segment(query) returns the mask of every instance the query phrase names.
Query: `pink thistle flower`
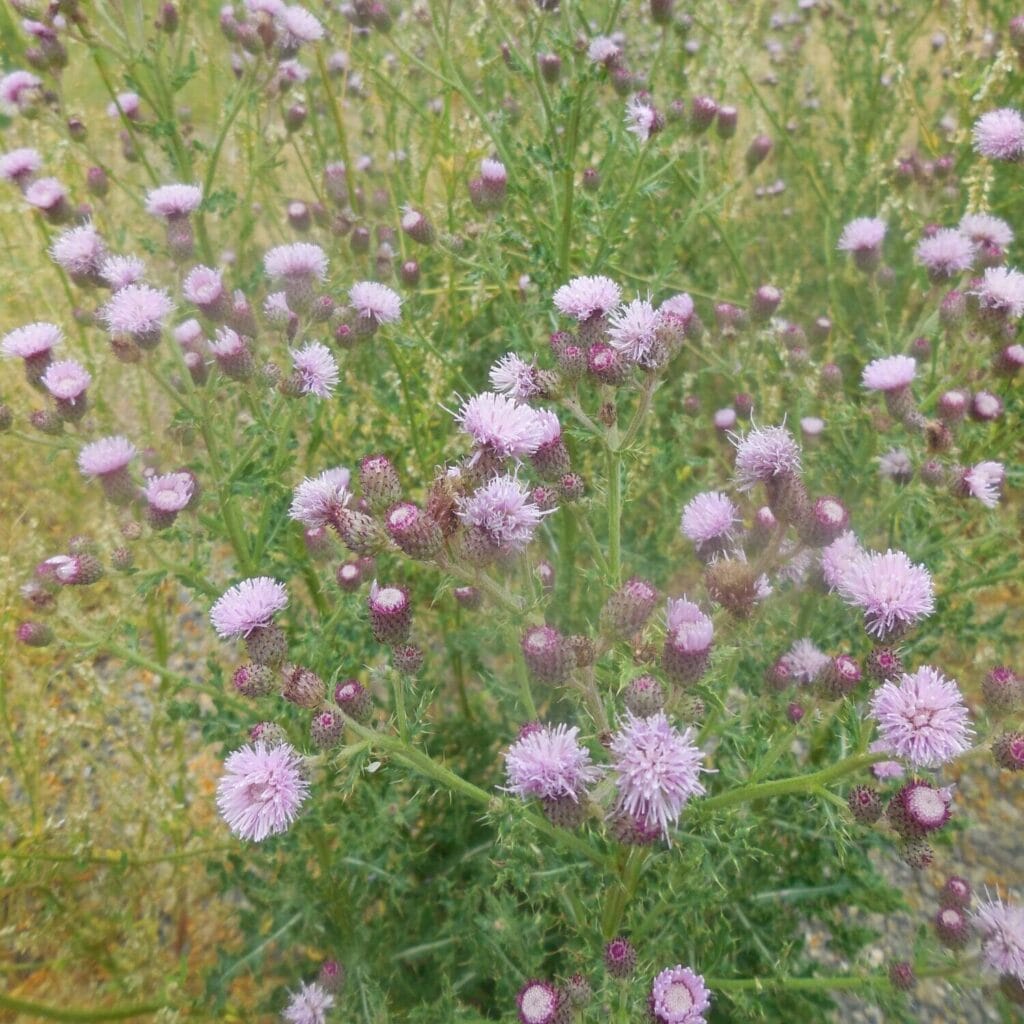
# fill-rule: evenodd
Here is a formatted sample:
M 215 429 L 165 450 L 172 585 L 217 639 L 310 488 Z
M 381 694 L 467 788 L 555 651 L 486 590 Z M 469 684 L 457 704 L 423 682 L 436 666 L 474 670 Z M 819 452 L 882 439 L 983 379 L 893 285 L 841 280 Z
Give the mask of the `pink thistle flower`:
M 867 272 L 874 270 L 880 262 L 882 245 L 887 231 L 886 222 L 878 218 L 856 218 L 845 226 L 836 247 L 841 251 L 849 252 L 860 269 Z
M 901 354 L 874 360 L 865 367 L 862 377 L 862 385 L 869 390 L 887 392 L 893 392 L 905 389 L 913 381 L 916 371 L 916 359 Z
M 738 420 L 737 414 L 734 408 L 730 407 L 726 407 L 715 411 L 712 417 L 712 422 L 717 431 L 724 432 L 728 432 L 735 426 Z
M 60 233 L 49 249 L 52 259 L 68 273 L 76 283 L 95 282 L 106 255 L 103 239 L 91 224 L 85 224 Z
M 963 214 L 957 229 L 977 244 L 986 243 L 1004 251 L 1013 243 L 1014 237 L 1013 231 L 1009 224 L 1000 218 L 987 214 Z
M 690 325 L 695 315 L 695 307 L 692 297 L 686 293 L 680 293 L 662 302 L 659 309 L 662 319 L 668 319 L 682 325 L 684 329 Z
M 72 360 L 51 362 L 41 379 L 48 392 L 59 401 L 74 404 L 83 397 L 92 379 L 87 370 L 79 362 Z
M 298 992 L 292 994 L 289 1004 L 282 1013 L 282 1019 L 289 1024 L 326 1024 L 326 1011 L 335 1004 L 334 996 L 320 984 L 314 983 L 301 983 Z
M 151 509 L 158 513 L 175 515 L 187 508 L 192 501 L 195 494 L 195 478 L 188 472 L 173 472 L 149 478 L 145 488 L 145 498 Z
M 520 1024 L 558 1024 L 563 1007 L 563 996 L 558 988 L 546 981 L 531 979 L 524 984 L 517 994 L 516 1000 Z
M 42 158 L 36 149 L 25 147 L 12 150 L 0 156 L 0 178 L 24 188 L 42 165 Z
M 270 322 L 282 326 L 288 324 L 293 312 L 288 305 L 286 293 L 282 291 L 269 294 L 264 301 L 263 310 L 265 315 Z
M 700 606 L 684 597 L 676 599 L 668 598 L 666 604 L 666 624 L 668 633 L 673 634 L 687 633 L 691 640 L 687 648 L 692 651 L 708 649 L 713 636 L 713 621 L 701 611 Z
M 300 349 L 291 351 L 294 369 L 300 391 L 304 394 L 310 394 L 322 399 L 331 398 L 339 380 L 339 368 L 330 350 L 320 342 L 309 342 Z
M 315 281 L 322 281 L 326 278 L 328 263 L 326 255 L 320 246 L 310 243 L 299 242 L 272 248 L 264 255 L 264 269 L 268 276 L 273 280 L 285 283 L 311 283 Z
M 562 286 L 554 293 L 553 302 L 559 312 L 580 322 L 609 314 L 620 304 L 621 292 L 619 286 L 609 278 L 602 276 L 584 276 L 572 279 L 568 284 Z
M 722 548 L 732 539 L 733 529 L 740 519 L 737 507 L 724 493 L 715 491 L 698 494 L 683 508 L 680 524 L 681 532 L 700 550 L 707 547 Z
M 884 554 L 876 552 L 865 552 L 851 559 L 838 582 L 837 589 L 845 601 L 864 610 L 866 631 L 882 640 L 897 635 L 934 611 L 934 594 L 931 576 L 924 566 L 913 564 L 904 552 L 888 550 Z
M 119 435 L 101 439 L 83 446 L 77 460 L 80 471 L 85 477 L 102 477 L 120 473 L 127 467 L 137 453 L 135 446 L 125 437 Z
M 599 779 L 601 770 L 591 764 L 590 752 L 576 740 L 580 729 L 561 724 L 556 726 L 542 725 L 514 742 L 505 755 L 507 790 L 524 799 L 535 797 L 546 800 L 569 799 L 576 803 L 588 787 Z
M 364 281 L 353 284 L 349 291 L 349 300 L 359 317 L 374 327 L 397 322 L 401 316 L 402 299 L 394 290 L 380 283 L 371 281 Z
M 1020 319 L 1024 314 L 1024 274 L 1014 269 L 1005 267 L 991 267 L 985 270 L 982 280 L 970 294 L 975 295 L 982 310 L 988 311 L 1007 319 Z
M 287 606 L 288 598 L 285 586 L 275 579 L 263 576 L 244 580 L 229 589 L 215 602 L 210 613 L 211 622 L 219 636 L 223 639 L 239 636 L 247 636 L 254 631 L 269 626 L 275 614 Z
M 782 657 L 790 673 L 791 678 L 799 682 L 809 685 L 817 681 L 832 660 L 818 648 L 810 638 L 803 638 L 794 642 L 790 650 Z
M 677 965 L 661 971 L 654 979 L 649 997 L 649 1010 L 657 1024 L 707 1024 L 704 1014 L 710 1007 L 710 992 L 705 985 L 703 977 L 688 967 Z
M 964 472 L 961 479 L 961 484 L 968 494 L 976 498 L 989 508 L 994 508 L 999 503 L 1000 491 L 1005 475 L 1005 469 L 1002 463 L 991 461 L 982 461 Z
M 662 117 L 653 105 L 639 97 L 634 95 L 627 101 L 625 119 L 627 130 L 632 134 L 642 143 L 647 141 L 662 129 L 664 122 Z
M 149 214 L 171 220 L 187 217 L 199 207 L 203 198 L 202 190 L 199 186 L 183 184 L 170 184 L 150 190 L 146 200 L 146 209 Z
M 633 362 L 642 364 L 650 354 L 655 343 L 658 329 L 661 323 L 661 313 L 656 311 L 649 300 L 636 299 L 613 312 L 610 317 L 609 338 L 611 345 Z
M 621 48 L 615 41 L 606 36 L 597 36 L 590 43 L 588 47 L 588 57 L 591 62 L 610 66 L 618 62 L 622 54 Z
M 25 200 L 32 206 L 46 213 L 55 213 L 67 202 L 68 192 L 64 185 L 57 179 L 53 177 L 45 177 L 33 181 L 26 189 L 24 193 Z
M 0 78 L 0 102 L 11 108 L 18 108 L 26 94 L 39 89 L 42 84 L 41 78 L 25 70 L 16 70 Z
M 882 454 L 878 459 L 880 476 L 900 484 L 908 483 L 912 478 L 914 470 L 910 455 L 905 449 L 896 448 Z
M 289 744 L 284 743 L 268 748 L 261 741 L 252 746 L 246 745 L 230 754 L 224 764 L 224 772 L 217 787 L 217 807 L 233 834 L 242 839 L 260 843 L 269 836 L 287 831 L 309 793 L 309 784 L 304 776 L 302 759 Z
M 122 256 L 118 255 L 106 258 L 101 265 L 99 272 L 101 277 L 111 289 L 115 292 L 141 281 L 146 272 L 146 266 L 140 258 L 133 256 Z
M 323 472 L 316 477 L 303 480 L 295 489 L 288 517 L 310 527 L 324 527 L 336 521 L 341 512 L 348 504 L 352 497 L 349 487 L 351 475 L 346 467 L 337 467 Z
M 63 332 L 59 326 L 48 322 L 36 322 L 15 329 L 5 335 L 0 345 L 0 349 L 5 357 L 30 360 L 49 355 L 63 340 Z
M 887 682 L 876 691 L 870 701 L 871 714 L 879 724 L 882 744 L 880 749 L 906 759 L 917 768 L 938 767 L 970 749 L 972 730 L 962 693 L 954 681 L 945 679 L 940 672 L 929 666 L 923 666 L 912 674 L 903 673 L 899 684 Z
M 615 757 L 613 768 L 618 789 L 616 812 L 629 816 L 645 827 L 657 827 L 667 840 L 670 828 L 678 819 L 685 805 L 692 797 L 705 794 L 705 789 L 699 780 L 704 754 L 692 743 L 695 733 L 691 727 L 681 733 L 671 725 L 663 712 L 643 719 L 627 713 L 626 721 L 612 738 L 610 748 Z
M 736 468 L 737 486 L 740 491 L 749 491 L 760 482 L 768 482 L 779 476 L 793 476 L 800 472 L 800 448 L 787 428 L 780 426 L 764 428 L 755 427 L 742 437 L 731 436 L 731 440 L 736 448 Z
M 535 453 L 542 443 L 542 425 L 533 409 L 526 405 L 520 404 L 506 395 L 484 392 L 467 400 L 455 416 L 456 421 L 464 432 L 470 435 L 478 447 L 492 451 L 502 458 L 518 458 Z
M 538 394 L 537 369 L 534 364 L 526 362 L 514 353 L 508 353 L 491 366 L 489 377 L 495 392 L 505 394 L 519 402 L 525 402 Z
M 1024 156 L 1024 118 L 1019 111 L 1012 108 L 1002 108 L 982 114 L 975 123 L 972 132 L 975 150 L 980 154 L 990 159 L 1012 161 Z
M 514 476 L 507 474 L 493 478 L 467 498 L 459 498 L 456 515 L 463 524 L 474 527 L 482 533 L 497 553 L 506 554 L 522 552 L 529 544 L 541 520 L 554 509 L 542 511 L 531 499 L 531 490 Z
M 921 240 L 915 251 L 916 259 L 924 266 L 933 282 L 952 278 L 969 269 L 974 261 L 976 253 L 976 247 L 970 238 L 955 229 L 941 229 L 934 234 Z
M 165 320 L 175 308 L 166 292 L 145 285 L 131 284 L 116 291 L 108 302 L 100 310 L 100 317 L 106 324 L 110 333 L 128 334 L 139 344 L 151 344 L 158 340 Z
M 317 17 L 301 6 L 293 5 L 283 9 L 274 16 L 279 33 L 279 44 L 283 52 L 294 53 L 301 45 L 320 41 L 324 36 L 324 28 Z
M 994 897 L 980 903 L 971 918 L 982 938 L 982 958 L 985 965 L 1002 975 L 1009 975 L 1024 982 L 1024 907 Z
M 116 102 L 112 102 L 107 106 L 106 111 L 109 117 L 117 118 L 122 115 L 129 120 L 138 120 L 141 115 L 141 99 L 135 92 L 122 92 L 117 95 Z
M 826 584 L 830 590 L 837 590 L 847 569 L 856 558 L 864 553 L 859 541 L 852 531 L 846 531 L 821 551 L 821 564 L 822 574 Z
M 222 311 L 226 295 L 220 270 L 200 265 L 193 268 L 186 277 L 182 285 L 182 293 L 186 300 L 190 302 L 204 312 L 214 314 Z

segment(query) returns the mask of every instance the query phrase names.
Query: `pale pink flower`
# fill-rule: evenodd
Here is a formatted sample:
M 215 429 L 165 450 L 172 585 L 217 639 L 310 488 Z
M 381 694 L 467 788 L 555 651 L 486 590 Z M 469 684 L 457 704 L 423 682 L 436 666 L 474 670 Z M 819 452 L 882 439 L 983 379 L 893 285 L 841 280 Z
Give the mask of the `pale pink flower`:
M 983 461 L 966 470 L 962 477 L 963 486 L 970 495 L 976 498 L 989 508 L 994 508 L 998 504 L 1001 488 L 1005 475 L 1005 468 L 1002 463 L 994 461 Z
M 934 592 L 930 574 L 924 566 L 913 564 L 904 552 L 888 550 L 884 553 L 865 552 L 852 558 L 846 566 L 838 582 L 837 589 L 845 601 L 862 609 L 865 616 L 865 626 L 869 633 L 882 639 L 897 634 L 933 612 L 934 608 Z
M 934 234 L 921 240 L 915 251 L 917 261 L 923 265 L 933 280 L 943 280 L 955 277 L 970 268 L 975 259 L 976 249 L 974 242 L 957 229 L 941 229 Z
M 800 472 L 800 448 L 787 428 L 780 426 L 765 427 L 754 427 L 743 436 L 730 438 L 737 450 L 735 463 L 737 486 L 740 491 L 750 490 L 760 482 L 767 482 L 780 476 L 792 476 Z
M 305 776 L 302 759 L 289 744 L 284 743 L 268 748 L 260 741 L 253 746 L 247 745 L 232 753 L 225 761 L 223 774 L 217 786 L 217 807 L 234 835 L 242 839 L 258 842 L 288 829 L 309 794 L 309 784 Z
M 111 333 L 125 333 L 136 337 L 150 335 L 161 330 L 165 319 L 175 308 L 166 292 L 145 285 L 131 284 L 119 289 L 101 309 L 99 314 Z
M 612 279 L 602 276 L 585 276 L 572 279 L 568 284 L 562 286 L 554 293 L 553 302 L 557 310 L 564 315 L 581 322 L 611 313 L 620 303 L 621 293 L 619 286 Z
M 534 364 L 526 362 L 514 353 L 508 353 L 491 366 L 489 376 L 492 386 L 496 392 L 505 394 L 519 402 L 524 402 L 537 395 L 539 389 L 537 382 L 537 369 Z
M 977 244 L 986 243 L 1005 251 L 1013 243 L 1014 237 L 1013 231 L 1009 224 L 1000 218 L 987 214 L 964 214 L 958 226 L 959 231 L 964 234 Z
M 73 404 L 84 395 L 92 379 L 86 368 L 73 359 L 50 363 L 41 379 L 47 390 L 55 399 Z
M 49 250 L 52 259 L 75 279 L 96 277 L 105 258 L 105 247 L 103 239 L 91 224 L 84 224 L 63 232 L 55 239 Z
M 322 399 L 331 398 L 339 380 L 339 368 L 330 350 L 320 342 L 310 342 L 297 350 L 291 350 L 294 369 L 300 389 L 304 394 L 310 394 Z
M 63 341 L 63 331 L 58 325 L 46 322 L 37 322 L 14 329 L 5 336 L 0 344 L 0 351 L 8 358 L 32 359 L 47 354 Z
M 461 429 L 471 436 L 478 447 L 492 451 L 503 458 L 518 458 L 535 453 L 540 446 L 542 439 L 542 425 L 533 409 L 505 395 L 485 392 L 467 399 L 454 417 Z
M 654 979 L 648 1001 L 651 1015 L 657 1024 L 706 1024 L 705 1012 L 711 1008 L 710 992 L 706 986 L 703 977 L 690 968 L 680 964 L 661 971 Z
M 610 344 L 632 362 L 641 363 L 649 356 L 656 339 L 661 320 L 661 313 L 655 310 L 649 300 L 637 299 L 617 309 L 611 314 L 608 332 Z
M 458 498 L 457 516 L 463 524 L 476 528 L 482 532 L 496 552 L 502 554 L 520 553 L 528 546 L 544 516 L 553 510 L 543 511 L 532 500 L 529 488 L 512 475 L 507 474 L 493 478 L 467 498 Z
M 353 284 L 349 291 L 349 300 L 352 307 L 362 319 L 369 321 L 374 325 L 396 323 L 401 317 L 402 298 L 392 289 L 380 283 L 371 281 L 364 281 Z
M 126 468 L 137 453 L 135 446 L 125 437 L 119 435 L 100 439 L 83 446 L 78 455 L 78 466 L 83 475 L 89 477 L 101 477 L 119 473 Z
M 101 277 L 111 289 L 115 292 L 141 281 L 145 275 L 146 271 L 145 263 L 138 257 L 130 255 L 126 256 L 116 255 L 106 258 L 101 265 L 99 271 Z
M 247 636 L 255 630 L 270 625 L 275 614 L 287 606 L 288 598 L 285 585 L 276 580 L 266 576 L 246 579 L 227 590 L 215 603 L 211 609 L 210 617 L 215 630 L 222 639 L 238 636 Z
M 511 746 L 505 756 L 507 790 L 524 799 L 532 797 L 549 800 L 569 799 L 577 802 L 590 785 L 597 781 L 601 774 L 600 769 L 592 765 L 589 751 L 578 742 L 579 729 L 562 724 L 555 726 L 542 725 L 528 731 Z
M 851 531 L 846 531 L 821 551 L 821 564 L 822 574 L 826 584 L 830 590 L 837 590 L 848 567 L 859 556 L 863 554 L 863 550 L 855 534 Z
M 980 934 L 982 942 L 982 959 L 986 966 L 1001 975 L 1008 975 L 1024 982 L 1024 907 L 998 898 L 990 898 L 978 905 L 972 916 L 973 924 Z
M 0 178 L 22 186 L 42 167 L 42 158 L 36 149 L 23 147 L 12 150 L 0 156 Z
M 893 392 L 905 389 L 913 381 L 916 371 L 916 359 L 903 355 L 893 355 L 893 356 L 877 359 L 868 364 L 863 371 L 862 382 L 865 389 L 886 392 Z
M 986 269 L 981 281 L 971 294 L 976 295 L 981 309 L 993 312 L 1008 319 L 1020 319 L 1024 314 L 1024 274 L 1014 269 L 1006 267 L 991 267 Z
M 1024 118 L 1018 110 L 1011 108 L 1002 108 L 982 114 L 975 123 L 972 132 L 975 148 L 978 153 L 990 159 L 1011 161 L 1024 157 Z
M 196 210 L 202 202 L 203 195 L 200 186 L 183 184 L 170 184 L 150 190 L 146 200 L 146 209 L 149 214 L 171 220 L 186 217 Z
M 264 255 L 264 270 L 271 279 L 290 283 L 322 281 L 326 278 L 328 262 L 322 248 L 316 244 L 299 242 L 273 248 Z
M 160 513 L 177 513 L 187 508 L 195 496 L 195 478 L 188 472 L 174 472 L 149 478 L 145 488 L 145 499 L 150 507 Z
M 681 532 L 700 549 L 707 545 L 717 542 L 719 546 L 732 538 L 734 528 L 740 519 L 737 507 L 724 493 L 715 491 L 698 494 L 683 508 L 680 524 Z
M 338 516 L 351 500 L 349 486 L 351 479 L 350 471 L 343 466 L 326 470 L 314 478 L 306 478 L 295 488 L 289 514 L 290 518 L 313 528 L 324 527 L 336 521 Z

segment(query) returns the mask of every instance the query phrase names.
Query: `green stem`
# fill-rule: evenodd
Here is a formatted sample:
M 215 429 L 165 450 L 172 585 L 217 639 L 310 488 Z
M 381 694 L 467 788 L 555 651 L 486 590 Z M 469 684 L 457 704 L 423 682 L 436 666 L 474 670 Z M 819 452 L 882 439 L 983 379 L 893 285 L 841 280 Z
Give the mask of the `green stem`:
M 156 1013 L 169 1005 L 162 1002 L 140 1004 L 132 1006 L 109 1007 L 95 1010 L 63 1008 L 54 1007 L 18 999 L 9 995 L 0 993 L 0 1008 L 27 1015 L 30 1019 L 78 1022 L 101 1022 L 125 1020 L 138 1016 L 144 1016 Z
M 617 446 L 619 452 L 628 449 L 635 439 L 650 408 L 654 393 L 657 387 L 657 378 L 653 373 L 648 375 L 645 380 L 639 403 L 625 433 Z
M 347 133 L 340 107 L 331 84 L 331 78 L 324 57 L 324 47 L 321 45 L 316 48 L 317 63 L 322 83 L 328 101 L 328 105 L 338 138 L 338 143 L 341 150 L 342 158 L 346 171 L 344 178 L 350 206 L 352 210 L 356 208 L 351 160 L 349 154 Z
M 766 988 L 785 988 L 797 990 L 846 990 L 891 985 L 888 972 L 871 974 L 810 977 L 772 976 L 749 978 L 706 978 L 705 982 L 712 991 L 759 991 Z M 950 979 L 961 977 L 967 973 L 962 965 L 947 965 L 939 967 L 914 967 L 914 973 L 918 978 L 931 977 Z
M 621 581 L 621 512 L 622 500 L 621 457 L 615 438 L 610 438 L 606 454 L 607 483 L 608 553 L 609 576 L 612 587 L 618 588 Z M 617 434 L 617 429 L 613 427 L 612 432 Z
M 408 742 L 409 738 L 408 720 L 405 697 L 405 677 L 397 671 L 391 671 L 391 677 L 392 689 L 399 734 L 403 741 Z

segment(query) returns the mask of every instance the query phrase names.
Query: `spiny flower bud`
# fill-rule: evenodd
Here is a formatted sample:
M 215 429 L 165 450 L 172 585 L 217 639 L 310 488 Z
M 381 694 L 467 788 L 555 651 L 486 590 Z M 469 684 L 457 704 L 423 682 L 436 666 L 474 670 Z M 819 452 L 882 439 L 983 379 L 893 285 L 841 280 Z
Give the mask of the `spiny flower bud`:
M 402 495 L 402 486 L 396 470 L 388 457 L 382 454 L 365 457 L 360 464 L 360 483 L 363 494 L 374 512 L 381 512 L 398 502 Z
M 921 837 L 913 837 L 901 841 L 898 845 L 898 853 L 902 860 L 910 867 L 915 870 L 921 870 L 931 865 L 934 860 L 934 849 L 930 843 Z
M 367 601 L 369 610 L 371 630 L 377 642 L 393 645 L 404 643 L 408 638 L 411 629 L 412 613 L 409 591 L 404 587 L 396 585 L 378 586 L 376 579 L 371 585 Z
M 596 382 L 616 387 L 628 380 L 631 373 L 631 366 L 617 349 L 603 342 L 596 342 L 587 349 L 587 371 Z
M 47 646 L 54 641 L 54 632 L 47 624 L 36 621 L 24 621 L 19 624 L 16 630 L 16 637 L 18 642 L 26 646 L 39 648 Z
M 319 983 L 328 993 L 335 993 L 341 990 L 346 980 L 346 971 L 344 967 L 339 961 L 331 959 L 324 962 L 321 966 L 318 978 Z
M 852 693 L 861 680 L 861 671 L 856 659 L 849 655 L 843 654 L 829 660 L 821 676 L 820 684 L 825 694 L 832 699 L 840 699 Z
M 716 120 L 716 131 L 719 137 L 723 139 L 728 139 L 733 137 L 736 133 L 738 122 L 738 110 L 735 106 L 725 105 L 718 108 Z
M 323 703 L 325 694 L 324 683 L 316 673 L 304 666 L 290 666 L 282 672 L 283 682 L 282 695 L 285 699 L 301 707 L 310 708 L 317 708 Z
M 274 690 L 277 680 L 276 672 L 269 665 L 253 663 L 247 663 L 238 667 L 233 674 L 232 681 L 237 692 L 249 698 L 256 698 L 266 696 Z
M 359 563 L 355 561 L 348 561 L 338 565 L 335 571 L 336 581 L 340 589 L 348 593 L 357 592 L 363 581 L 363 574 Z
M 664 693 L 660 683 L 651 675 L 642 675 L 632 680 L 627 686 L 624 696 L 624 702 L 627 710 L 637 717 L 642 718 L 649 717 L 663 710 L 665 701 Z
M 527 667 L 532 676 L 540 682 L 554 685 L 564 683 L 568 678 L 575 664 L 575 653 L 570 642 L 555 628 L 545 625 L 529 627 L 524 633 L 521 642 L 521 646 Z
M 745 156 L 745 161 L 748 173 L 753 171 L 768 157 L 774 146 L 773 140 L 769 136 L 761 134 L 755 137 L 750 143 Z
M 960 909 L 964 909 L 970 905 L 972 897 L 972 886 L 968 880 L 960 876 L 950 876 L 944 884 L 939 897 L 940 905 L 944 907 L 952 907 Z
M 577 799 L 567 796 L 542 799 L 542 808 L 545 815 L 550 822 L 557 827 L 572 830 L 578 829 L 586 819 L 588 811 L 588 805 L 585 798 Z
M 1018 732 L 1006 732 L 993 743 L 993 754 L 996 764 L 1003 769 L 1016 772 L 1024 769 L 1024 733 Z
M 415 504 L 408 502 L 402 502 L 390 508 L 385 523 L 389 535 L 402 550 L 412 558 L 421 559 L 430 559 L 445 542 L 440 528 L 434 520 Z
M 707 96 L 696 96 L 691 100 L 689 125 L 692 132 L 696 134 L 702 133 L 708 129 L 714 121 L 718 111 L 718 105 L 715 100 Z
M 591 985 L 585 976 L 579 973 L 574 973 L 566 982 L 564 987 L 565 993 L 571 1005 L 578 1008 L 582 1007 L 588 1004 L 592 997 L 593 993 Z
M 639 578 L 632 578 L 607 600 L 601 614 L 602 627 L 617 636 L 628 637 L 641 630 L 649 618 L 658 599 L 658 593 L 655 587 L 647 581 Z
M 935 919 L 935 927 L 937 936 L 940 942 L 949 948 L 956 950 L 963 949 L 967 944 L 971 936 L 971 926 L 968 918 L 961 909 L 954 907 L 941 907 L 937 913 Z
M 277 625 L 271 624 L 266 626 L 254 628 L 246 638 L 246 648 L 250 658 L 255 664 L 275 667 L 281 665 L 287 654 L 287 639 L 283 629 Z
M 396 671 L 403 675 L 412 677 L 417 675 L 422 668 L 424 660 L 424 653 L 421 648 L 413 644 L 399 644 L 392 649 L 392 663 Z
M 903 673 L 903 662 L 897 651 L 891 648 L 883 647 L 877 647 L 871 652 L 866 662 L 867 674 L 873 681 L 883 683 Z
M 1015 710 L 1019 705 L 1024 694 L 1024 684 L 1012 669 L 1004 666 L 996 666 L 987 673 L 982 683 L 982 694 L 988 711 L 995 717 L 1001 717 Z
M 483 602 L 483 594 L 475 587 L 471 586 L 455 587 L 452 593 L 458 603 L 464 608 L 474 611 L 480 608 Z
M 805 716 L 805 710 L 802 705 L 796 702 L 790 702 L 787 706 L 787 717 L 791 724 L 797 725 Z
M 249 737 L 252 742 L 261 742 L 269 749 L 288 742 L 288 736 L 284 729 L 276 723 L 270 722 L 261 722 L 253 725 L 249 731 Z
M 925 782 L 915 781 L 903 785 L 891 799 L 886 810 L 887 817 L 894 830 L 907 839 L 920 838 L 940 829 L 949 821 L 951 814 L 949 807 L 950 801 L 946 793 Z
M 337 712 L 324 708 L 313 715 L 310 726 L 310 738 L 314 747 L 319 750 L 331 749 L 340 743 L 344 732 L 344 718 Z
M 366 514 L 352 509 L 344 508 L 339 511 L 333 523 L 346 546 L 357 555 L 372 556 L 387 546 L 387 537 L 377 522 Z
M 607 943 L 604 950 L 604 961 L 609 974 L 618 979 L 628 979 L 633 975 L 637 964 L 637 953 L 635 947 L 625 938 L 620 936 Z
M 709 596 L 738 618 L 747 618 L 752 612 L 759 595 L 758 584 L 754 569 L 749 563 L 736 559 L 724 558 L 708 566 L 705 575 L 705 582 Z
M 348 679 L 340 682 L 335 686 L 334 697 L 335 702 L 342 711 L 358 723 L 364 724 L 369 720 L 372 710 L 372 699 L 367 690 L 356 679 Z
M 894 988 L 901 991 L 909 991 L 916 985 L 916 977 L 912 965 L 906 961 L 899 961 L 891 964 L 889 968 L 889 975 L 890 981 Z
M 848 795 L 848 804 L 852 815 L 859 822 L 865 825 L 874 824 L 881 816 L 883 809 L 882 801 L 877 790 L 872 787 L 862 785 L 853 787 Z

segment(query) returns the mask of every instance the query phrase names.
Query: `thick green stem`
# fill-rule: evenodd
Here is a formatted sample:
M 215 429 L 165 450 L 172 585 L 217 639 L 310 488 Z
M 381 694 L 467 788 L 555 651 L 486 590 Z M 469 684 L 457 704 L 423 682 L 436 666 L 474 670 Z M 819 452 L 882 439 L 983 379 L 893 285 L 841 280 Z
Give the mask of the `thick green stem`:
M 26 1019 L 80 1022 L 101 1022 L 125 1020 L 136 1017 L 154 1014 L 165 1008 L 168 1004 L 161 1002 L 141 1004 L 130 1006 L 108 1007 L 94 1010 L 54 1007 L 18 999 L 0 992 L 0 1008 L 26 1015 Z
M 851 990 L 892 985 L 887 971 L 860 975 L 829 975 L 813 977 L 771 976 L 748 978 L 705 978 L 705 982 L 712 991 L 759 991 L 770 988 L 783 988 L 806 991 Z M 922 966 L 914 968 L 914 974 L 919 978 L 929 977 L 951 979 L 970 975 L 964 966 L 958 964 L 935 967 Z
M 622 502 L 621 457 L 615 441 L 610 438 L 606 454 L 607 484 L 608 550 L 608 561 L 610 584 L 617 589 L 621 582 L 621 514 Z M 616 432 L 614 426 L 611 431 Z

